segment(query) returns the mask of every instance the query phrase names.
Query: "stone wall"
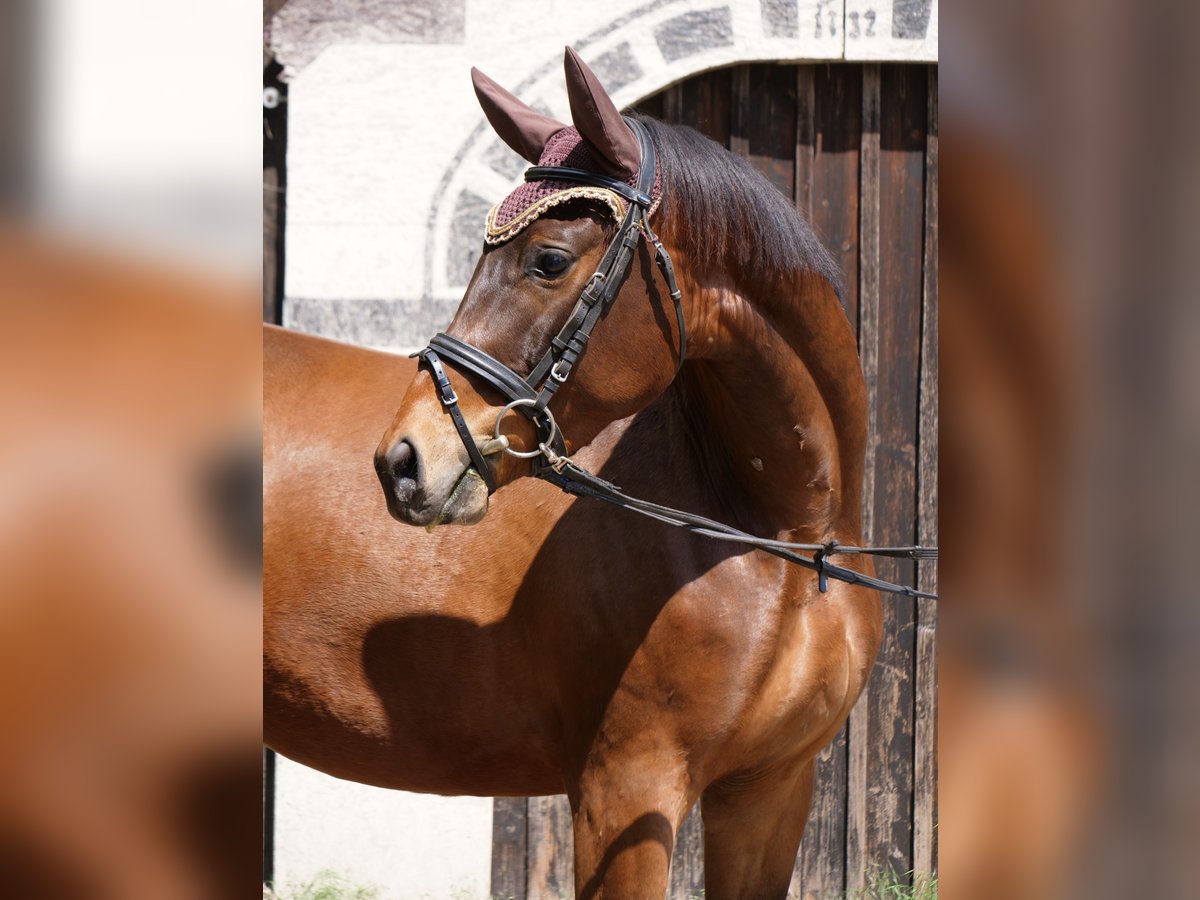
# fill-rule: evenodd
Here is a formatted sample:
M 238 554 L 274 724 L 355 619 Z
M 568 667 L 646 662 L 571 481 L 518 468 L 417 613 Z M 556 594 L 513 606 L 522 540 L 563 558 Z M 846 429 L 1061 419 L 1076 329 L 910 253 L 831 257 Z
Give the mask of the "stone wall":
M 517 0 L 499 3 L 290 0 L 271 25 L 270 42 L 290 81 L 286 257 L 284 319 L 286 326 L 398 351 L 416 348 L 449 320 L 480 252 L 483 216 L 518 181 L 523 164 L 487 128 L 470 86 L 469 69 L 474 64 L 536 106 L 563 120 L 570 120 L 562 83 L 562 47 L 573 45 L 607 85 L 619 106 L 628 104 L 698 72 L 736 62 L 865 59 L 936 60 L 938 7 L 934 0 L 764 0 L 578 3 Z

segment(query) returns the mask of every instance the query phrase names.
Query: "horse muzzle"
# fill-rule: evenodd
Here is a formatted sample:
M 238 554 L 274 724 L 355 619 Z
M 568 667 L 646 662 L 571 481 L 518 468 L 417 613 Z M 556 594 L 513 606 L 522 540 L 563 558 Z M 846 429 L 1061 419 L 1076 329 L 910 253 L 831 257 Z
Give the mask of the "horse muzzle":
M 482 477 L 455 452 L 442 459 L 422 451 L 415 439 L 409 437 L 380 446 L 375 453 L 374 464 L 390 514 L 400 522 L 432 528 L 441 524 L 474 524 L 483 518 L 488 508 L 488 487 Z

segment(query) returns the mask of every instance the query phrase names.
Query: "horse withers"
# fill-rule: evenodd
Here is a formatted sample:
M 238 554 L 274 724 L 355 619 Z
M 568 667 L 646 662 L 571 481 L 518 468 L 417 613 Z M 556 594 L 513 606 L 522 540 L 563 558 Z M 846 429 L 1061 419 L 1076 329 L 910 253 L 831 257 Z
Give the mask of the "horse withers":
M 266 344 L 265 656 L 267 740 L 282 753 L 335 775 L 386 787 L 483 796 L 566 793 L 572 805 L 577 897 L 663 897 L 676 831 L 697 799 L 704 822 L 706 897 L 785 897 L 808 811 L 814 758 L 842 726 L 870 671 L 881 635 L 876 591 L 834 582 L 821 593 L 816 574 L 745 546 L 716 542 L 585 499 L 576 500 L 525 474 L 552 461 L 566 457 L 641 497 L 726 521 L 755 535 L 798 541 L 858 543 L 867 402 L 853 334 L 839 304 L 837 268 L 786 199 L 742 161 L 696 133 L 645 120 L 628 125 L 588 68 L 568 49 L 565 65 L 573 125 L 540 115 L 479 73 L 473 75 L 483 108 L 500 137 L 532 163 L 557 169 L 522 186 L 488 215 L 483 255 L 451 326 L 420 363 L 271 329 Z M 564 368 L 565 333 L 594 308 L 587 331 Z M 624 228 L 634 202 L 620 184 L 643 192 L 645 216 L 635 229 Z M 654 244 L 656 231 L 677 275 L 679 309 Z M 629 233 L 623 275 L 598 280 Z M 389 425 L 389 393 L 406 380 L 409 386 Z M 515 377 L 539 398 L 514 406 Z M 650 141 L 656 161 L 651 179 L 637 133 Z M 374 479 L 364 461 L 381 428 Z

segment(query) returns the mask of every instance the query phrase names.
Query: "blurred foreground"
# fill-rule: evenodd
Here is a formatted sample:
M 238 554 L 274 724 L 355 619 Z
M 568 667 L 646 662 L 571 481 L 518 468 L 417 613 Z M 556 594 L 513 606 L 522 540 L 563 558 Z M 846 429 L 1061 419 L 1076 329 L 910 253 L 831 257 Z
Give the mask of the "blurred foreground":
M 0 233 L 0 421 L 5 422 L 0 447 L 0 716 L 0 860 L 5 895 L 16 897 L 231 897 L 255 886 L 259 866 L 259 741 L 260 363 L 254 287 L 204 281 L 8 229 Z
M 260 524 L 261 351 L 258 324 L 258 9 L 243 15 L 227 2 L 212 3 L 208 20 L 175 4 L 48 2 L 8 2 L 0 11 L 0 409 L 0 895 L 17 898 L 228 898 L 258 895 L 261 875 Z
M 940 885 L 950 898 L 1194 897 L 1200 829 L 1196 642 L 1200 612 L 1188 567 L 1195 554 L 1200 371 L 1195 365 L 1200 315 L 1200 246 L 1195 202 L 1200 188 L 1197 80 L 1192 69 L 1197 13 L 1194 5 L 967 3 L 942 27 L 942 114 L 941 397 L 941 542 L 939 642 Z

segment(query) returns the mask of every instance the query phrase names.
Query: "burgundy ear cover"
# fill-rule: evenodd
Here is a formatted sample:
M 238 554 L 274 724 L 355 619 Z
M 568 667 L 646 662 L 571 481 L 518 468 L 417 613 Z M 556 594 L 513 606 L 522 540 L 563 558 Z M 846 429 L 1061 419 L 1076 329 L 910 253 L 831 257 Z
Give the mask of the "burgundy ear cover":
M 568 126 L 534 110 L 477 69 L 472 67 L 471 73 L 474 89 L 480 104 L 488 120 L 497 134 L 506 144 L 531 163 L 536 164 L 550 136 Z
M 583 137 L 596 152 L 597 159 L 609 175 L 624 180 L 636 175 L 640 166 L 640 148 L 636 137 L 623 120 L 613 102 L 595 75 L 572 48 L 566 47 L 564 62 L 567 89 L 574 125 Z

